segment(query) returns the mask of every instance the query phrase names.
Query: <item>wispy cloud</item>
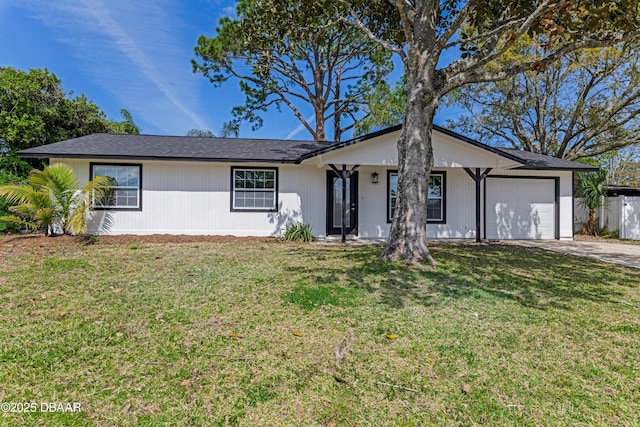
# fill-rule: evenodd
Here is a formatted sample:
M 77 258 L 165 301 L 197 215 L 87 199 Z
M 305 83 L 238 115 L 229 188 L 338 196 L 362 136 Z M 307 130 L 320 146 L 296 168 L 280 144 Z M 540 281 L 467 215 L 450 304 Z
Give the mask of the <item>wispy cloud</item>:
M 176 94 L 160 72 L 153 61 L 139 48 L 137 44 L 118 23 L 112 18 L 110 12 L 100 0 L 83 0 L 92 16 L 96 18 L 100 25 L 101 30 L 114 40 L 119 49 L 123 52 L 145 77 L 149 79 L 175 106 L 192 120 L 200 128 L 205 128 L 207 123 L 191 110 Z
M 301 124 L 294 129 L 283 139 L 288 140 L 289 140 L 303 131 L 307 129 L 306 128 L 303 124 Z M 306 119 L 306 121 L 309 125 L 313 125 L 314 122 L 315 124 L 315 114 L 313 114 Z
M 171 13 L 181 8 L 178 0 L 157 0 L 153 2 L 132 2 L 125 0 L 58 0 L 54 2 L 42 0 L 32 0 L 25 3 L 41 22 L 55 30 L 60 40 L 70 45 L 74 51 L 79 66 L 95 81 L 114 94 L 123 107 L 131 109 L 135 118 L 140 116 L 158 130 L 165 133 L 182 133 L 191 128 L 213 128 L 198 111 L 198 88 L 190 69 L 189 56 L 193 45 L 185 47 L 183 42 L 172 37 L 179 32 L 171 30 L 184 25 Z
M 222 9 L 222 16 L 227 17 L 233 18 L 237 18 L 237 14 L 236 7 L 234 6 L 227 6 Z

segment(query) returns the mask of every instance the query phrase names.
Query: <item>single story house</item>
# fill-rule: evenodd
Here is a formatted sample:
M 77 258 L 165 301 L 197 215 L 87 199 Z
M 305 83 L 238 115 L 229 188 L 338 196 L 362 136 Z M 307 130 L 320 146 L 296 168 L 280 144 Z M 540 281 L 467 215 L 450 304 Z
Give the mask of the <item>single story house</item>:
M 293 221 L 311 224 L 314 235 L 321 238 L 342 234 L 343 217 L 345 233 L 360 238 L 386 238 L 394 212 L 397 183 L 397 142 L 401 128 L 396 126 L 344 142 L 327 142 L 136 135 L 95 134 L 20 151 L 19 156 L 26 158 L 49 158 L 51 163 L 63 162 L 74 168 L 82 184 L 98 174 L 113 177 L 117 183 L 109 201 L 92 209 L 89 232 L 99 234 L 186 234 L 252 236 L 277 236 Z M 595 169 L 587 165 L 522 151 L 492 147 L 438 126 L 433 129 L 434 167 L 430 180 L 427 233 L 430 238 L 464 239 L 573 239 L 573 172 Z

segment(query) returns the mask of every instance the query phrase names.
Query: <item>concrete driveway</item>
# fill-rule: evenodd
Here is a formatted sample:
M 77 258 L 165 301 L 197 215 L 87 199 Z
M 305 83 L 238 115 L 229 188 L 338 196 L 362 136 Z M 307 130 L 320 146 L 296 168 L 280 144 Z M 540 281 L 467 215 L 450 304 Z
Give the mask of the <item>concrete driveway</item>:
M 617 243 L 613 243 L 598 241 L 561 241 L 539 240 L 516 240 L 502 242 L 519 246 L 540 248 L 556 252 L 578 256 L 592 258 L 603 261 L 627 266 L 640 269 L 640 245 Z

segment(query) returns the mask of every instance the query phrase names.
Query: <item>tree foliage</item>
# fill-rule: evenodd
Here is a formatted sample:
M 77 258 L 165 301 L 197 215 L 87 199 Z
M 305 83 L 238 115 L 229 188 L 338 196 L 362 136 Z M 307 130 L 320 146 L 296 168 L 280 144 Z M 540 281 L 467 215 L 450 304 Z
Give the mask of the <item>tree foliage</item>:
M 0 67 L 0 137 L 2 148 L 0 154 L 3 158 L 0 166 L 13 167 L 13 172 L 22 175 L 27 163 L 15 158 L 15 151 L 99 132 L 140 133 L 128 111 L 120 110 L 124 121 L 108 120 L 98 106 L 82 95 L 72 97 L 64 91 L 58 78 L 47 70 L 33 69 L 27 72 L 10 67 Z M 12 159 L 5 160 L 6 156 Z
M 623 149 L 610 152 L 600 157 L 600 167 L 607 171 L 607 182 L 611 185 L 632 186 L 636 187 L 640 186 L 640 144 L 634 144 Z
M 186 134 L 186 136 L 192 137 L 196 137 L 215 138 L 216 134 L 212 131 L 208 129 L 199 129 L 193 128 L 195 129 L 190 129 Z
M 385 259 L 399 259 L 411 262 L 433 261 L 427 246 L 427 202 L 428 178 L 433 165 L 433 150 L 431 140 L 434 114 L 442 98 L 454 90 L 469 84 L 499 81 L 528 70 L 543 71 L 551 64 L 574 51 L 587 48 L 600 48 L 630 41 L 640 35 L 640 6 L 636 0 L 596 0 L 585 2 L 570 0 L 411 0 L 338 0 L 349 11 L 346 15 L 336 8 L 336 18 L 362 30 L 371 39 L 398 55 L 404 66 L 407 83 L 407 101 L 403 128 L 398 143 L 398 197 L 388 241 L 381 257 Z M 540 47 L 509 63 L 501 64 L 497 61 L 513 50 L 524 37 L 540 38 Z
M 108 132 L 112 133 L 125 134 L 139 134 L 141 129 L 136 125 L 132 116 L 130 112 L 125 109 L 121 109 L 120 112 L 122 120 L 121 121 L 113 120 L 113 119 L 108 121 L 109 128 Z
M 225 123 L 220 133 L 220 137 L 223 138 L 237 137 L 239 132 L 239 128 L 232 123 Z M 216 133 L 208 129 L 198 129 L 194 128 L 189 130 L 186 134 L 186 136 L 197 137 L 207 137 L 212 138 L 217 137 Z
M 378 130 L 397 125 L 403 122 L 406 106 L 407 92 L 406 81 L 404 78 L 392 85 L 385 81 L 378 83 L 366 96 L 366 104 L 364 107 L 364 117 L 357 121 L 354 133 L 356 136 L 366 134 Z
M 25 180 L 22 175 L 17 175 L 7 170 L 0 167 L 0 186 L 11 184 L 23 183 Z M 4 221 L 0 219 L 0 233 L 5 232 L 16 232 L 20 230 L 19 225 L 11 222 Z M 0 218 L 10 215 L 10 210 L 11 204 L 4 198 L 0 197 Z M 0 156 L 0 160 L 5 159 Z
M 559 61 L 549 64 L 544 71 L 528 71 L 502 81 L 467 86 L 459 90 L 452 99 L 469 113 L 450 122 L 453 126 L 484 141 L 571 160 L 596 156 L 640 142 L 640 46 L 634 43 L 574 52 L 564 55 Z M 537 50 L 542 36 L 533 39 L 525 38 L 517 49 L 498 59 L 494 66 L 504 67 Z
M 75 173 L 72 168 L 65 164 L 59 163 L 46 167 L 42 170 L 35 169 L 31 171 L 26 183 L 20 184 L 11 184 L 0 186 L 0 194 L 9 202 L 16 205 L 9 208 L 14 214 L 0 219 L 33 229 L 43 228 L 46 235 L 54 234 L 59 230 L 66 234 L 74 234 L 86 232 L 87 228 L 86 217 L 93 200 L 107 197 L 112 182 L 109 177 L 96 177 L 80 189 Z
M 607 173 L 604 169 L 597 172 L 576 173 L 576 196 L 581 204 L 588 212 L 588 218 L 584 228 L 586 233 L 592 235 L 597 235 L 597 223 L 596 210 L 603 206 L 604 200 L 604 187 L 607 181 Z
M 288 108 L 303 125 L 315 140 L 327 140 L 328 130 L 333 129 L 333 140 L 340 140 L 343 134 L 353 127 L 368 90 L 380 81 L 392 68 L 389 53 L 360 33 L 355 27 L 333 20 L 329 12 L 341 6 L 334 0 L 240 0 L 237 6 L 238 19 L 226 18 L 220 19 L 216 37 L 201 36 L 194 50 L 199 60 L 192 60 L 194 71 L 204 74 L 217 87 L 232 78 L 237 79 L 245 98 L 245 104 L 234 108 L 231 126 L 237 129 L 241 122 L 249 122 L 254 130 L 262 126 L 263 122 L 260 114 L 270 108 Z M 307 118 L 310 106 L 313 114 Z

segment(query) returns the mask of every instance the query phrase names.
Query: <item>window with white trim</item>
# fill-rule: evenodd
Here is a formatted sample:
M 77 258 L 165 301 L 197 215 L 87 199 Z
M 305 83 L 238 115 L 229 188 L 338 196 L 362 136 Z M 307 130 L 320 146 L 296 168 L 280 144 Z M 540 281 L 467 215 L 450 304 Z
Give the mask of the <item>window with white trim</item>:
M 237 211 L 277 211 L 277 176 L 278 172 L 277 168 L 239 168 L 233 167 L 232 172 L 232 210 Z
M 107 164 L 91 164 L 91 178 L 102 176 L 110 178 L 111 184 L 110 190 L 106 197 L 101 200 L 94 200 L 94 208 L 101 209 L 141 209 L 141 165 Z
M 445 192 L 446 172 L 432 172 L 429 178 L 429 185 L 427 203 L 427 221 L 435 223 L 445 223 Z M 398 183 L 398 175 L 397 171 L 389 171 L 387 183 L 387 210 L 388 222 L 392 221 L 396 203 Z

